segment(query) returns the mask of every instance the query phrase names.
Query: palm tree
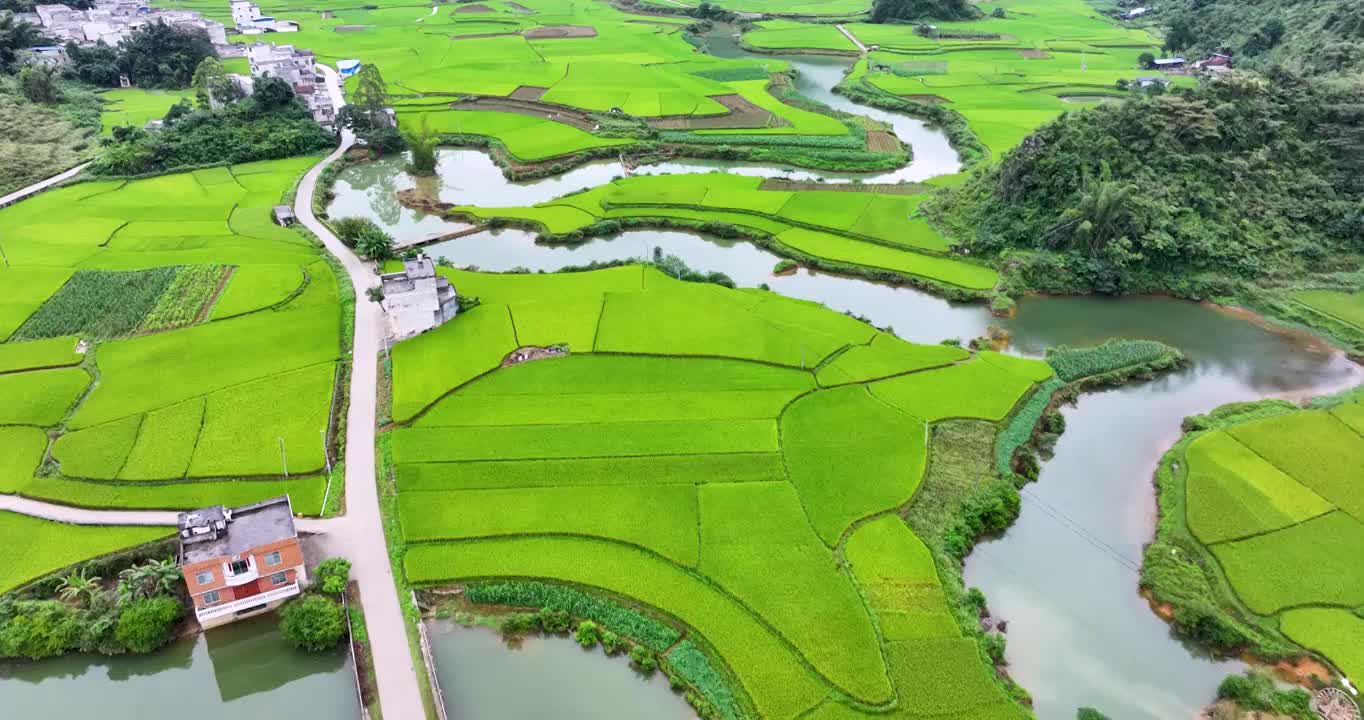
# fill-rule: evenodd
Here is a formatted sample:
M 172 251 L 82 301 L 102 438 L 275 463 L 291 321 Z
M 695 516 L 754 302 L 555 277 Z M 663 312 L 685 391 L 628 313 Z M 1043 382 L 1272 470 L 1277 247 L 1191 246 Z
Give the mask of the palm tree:
M 101 578 L 97 576 L 87 576 L 83 570 L 73 572 L 64 578 L 59 586 L 59 596 L 62 601 L 79 605 L 88 605 L 101 590 L 100 583 Z
M 374 286 L 366 289 L 366 296 L 369 301 L 377 303 L 380 305 L 381 309 L 385 309 L 383 304 L 385 299 L 385 295 L 382 286 Z
M 175 595 L 183 576 L 179 567 L 173 558 L 167 558 L 162 560 L 150 560 L 144 565 L 148 570 L 148 579 L 151 584 L 153 594 Z

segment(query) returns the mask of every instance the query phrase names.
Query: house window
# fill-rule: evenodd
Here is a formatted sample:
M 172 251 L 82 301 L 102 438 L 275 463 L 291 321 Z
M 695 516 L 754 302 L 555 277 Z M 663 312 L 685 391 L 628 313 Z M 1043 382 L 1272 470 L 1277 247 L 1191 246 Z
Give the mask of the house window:
M 203 600 L 205 605 L 210 605 L 218 603 L 220 598 L 219 592 L 215 590 L 216 591 L 209 591 L 203 595 Z
M 287 572 L 279 572 L 273 574 L 271 577 L 271 581 L 273 585 L 284 585 L 287 581 Z
M 282 560 L 281 554 L 278 550 L 265 555 L 265 562 L 267 566 L 275 566 L 281 564 Z
M 244 574 L 249 571 L 249 562 L 245 560 L 240 560 L 231 562 L 229 572 L 232 576 Z
M 209 570 L 205 570 L 197 573 L 195 577 L 196 583 L 201 585 L 213 583 L 214 578 L 213 572 Z

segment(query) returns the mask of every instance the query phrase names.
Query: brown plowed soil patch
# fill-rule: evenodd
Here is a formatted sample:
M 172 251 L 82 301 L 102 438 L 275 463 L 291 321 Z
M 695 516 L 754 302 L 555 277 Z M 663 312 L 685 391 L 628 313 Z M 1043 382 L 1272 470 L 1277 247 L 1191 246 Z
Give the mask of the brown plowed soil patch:
M 940 96 L 931 94 L 912 94 L 908 95 L 903 95 L 904 98 L 917 102 L 929 104 L 946 104 L 951 102 L 949 100 Z
M 520 86 L 509 95 L 510 99 L 525 101 L 539 101 L 549 88 L 532 86 Z
M 1035 49 L 1017 49 L 1016 52 L 1021 56 L 1025 58 L 1042 59 L 1050 58 L 1051 56 L 1044 51 Z
M 503 32 L 501 33 L 486 33 L 450 36 L 452 40 L 472 39 L 492 37 L 517 35 L 519 33 L 507 32 Z
M 900 144 L 897 138 L 893 134 L 883 131 L 869 131 L 866 136 L 868 149 L 874 152 L 897 152 L 900 148 Z
M 457 8 L 454 12 L 459 13 L 486 13 L 493 12 L 493 9 L 485 5 L 479 4 L 475 4 L 471 5 L 463 5 Z
M 656 129 L 675 130 L 760 128 L 788 126 L 789 122 L 754 104 L 738 94 L 726 94 L 709 97 L 726 108 L 726 113 L 714 115 L 677 115 L 648 119 L 648 124 Z
M 596 37 L 598 33 L 595 27 L 589 26 L 567 25 L 556 25 L 535 28 L 524 32 L 523 36 L 528 39 L 551 39 Z
M 334 31 L 340 33 L 345 33 L 360 32 L 365 30 L 367 26 L 363 25 L 342 25 L 334 27 Z
M 517 12 L 527 14 L 533 14 L 537 11 L 515 2 L 506 2 L 505 4 Z
M 563 106 L 513 98 L 487 97 L 476 97 L 455 102 L 448 105 L 452 109 L 490 111 L 506 112 L 540 118 L 569 125 L 590 132 L 597 124 L 586 112 Z

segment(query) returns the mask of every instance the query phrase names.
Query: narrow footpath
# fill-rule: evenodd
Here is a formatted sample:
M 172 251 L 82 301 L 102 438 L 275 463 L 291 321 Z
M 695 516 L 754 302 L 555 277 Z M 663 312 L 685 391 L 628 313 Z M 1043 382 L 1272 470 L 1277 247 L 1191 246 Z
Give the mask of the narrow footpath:
M 0 197 L 0 207 L 4 207 L 37 193 L 73 177 L 83 170 L 89 163 L 83 163 L 63 172 Z
M 865 55 L 869 51 L 868 47 L 864 44 L 849 30 L 843 24 L 839 24 L 835 26 L 844 36 L 856 46 L 861 53 Z

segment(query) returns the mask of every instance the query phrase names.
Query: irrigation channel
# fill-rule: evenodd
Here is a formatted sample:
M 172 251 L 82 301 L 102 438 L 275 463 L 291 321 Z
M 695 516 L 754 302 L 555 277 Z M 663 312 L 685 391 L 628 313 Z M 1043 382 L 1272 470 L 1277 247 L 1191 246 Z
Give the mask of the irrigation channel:
M 182 639 L 151 655 L 104 657 L 74 654 L 36 662 L 0 662 L 0 716 L 15 718 L 62 718 L 97 717 L 112 720 L 190 716 L 203 720 L 238 720 L 242 718 L 296 718 L 302 720 L 338 720 L 361 717 L 348 656 L 340 650 L 333 654 L 308 654 L 290 647 L 277 630 L 277 617 L 271 614 Z
M 918 291 L 803 270 L 792 276 L 772 277 L 776 256 L 748 244 L 727 242 L 680 232 L 632 232 L 571 247 L 536 246 L 530 233 L 507 230 L 480 233 L 428 247 L 428 253 L 493 272 L 521 268 L 550 271 L 569 265 L 645 255 L 657 246 L 700 270 L 725 272 L 743 287 L 767 283 L 772 290 L 860 315 L 910 341 L 928 342 L 980 336 L 991 323 L 1010 331 L 1013 352 L 1038 357 L 1048 346 L 1094 344 L 1110 337 L 1155 338 L 1183 349 L 1192 366 L 1154 381 L 1087 396 L 1065 411 L 1068 427 L 1037 482 L 1026 489 L 1021 517 L 1003 536 L 984 542 L 968 560 L 967 582 L 984 590 L 995 615 L 1008 621 L 1010 673 L 1033 694 L 1038 718 L 1069 720 L 1080 706 L 1095 706 L 1117 720 L 1193 718 L 1211 701 L 1222 678 L 1245 667 L 1239 661 L 1209 659 L 1178 641 L 1137 592 L 1142 547 L 1153 537 L 1156 511 L 1152 474 L 1159 455 L 1179 437 L 1181 418 L 1229 402 L 1270 396 L 1301 397 L 1328 392 L 1362 382 L 1364 371 L 1310 335 L 1267 326 L 1230 311 L 1164 298 L 1024 298 L 1017 319 L 993 319 L 983 306 L 953 304 Z M 525 656 L 512 660 L 480 654 L 478 684 L 465 682 L 446 666 L 437 671 L 453 683 L 445 692 L 451 712 L 472 720 L 540 717 L 522 696 L 547 693 L 560 697 L 559 717 L 598 717 L 592 705 L 575 706 L 579 693 L 565 693 L 561 652 L 575 649 L 564 641 L 564 650 L 543 650 L 555 659 Z M 482 151 L 442 150 L 437 192 L 443 201 L 494 206 L 527 205 L 608 181 L 622 171 L 615 163 L 596 163 L 541 182 L 508 183 Z M 452 231 L 453 224 L 400 207 L 392 194 L 417 182 L 403 173 L 401 158 L 348 168 L 339 176 L 331 217 L 362 215 L 378 220 L 402 242 Z M 837 58 L 785 56 L 801 73 L 800 90 L 832 106 L 893 122 L 900 138 L 914 145 L 914 162 L 894 177 L 910 179 L 958 170 L 958 160 L 942 135 L 917 121 L 857 105 L 827 90 L 840 79 L 846 62 Z M 488 637 L 436 632 L 437 664 L 470 668 L 469 656 L 489 644 Z M 634 716 L 672 717 L 680 703 L 643 682 L 616 696 L 619 703 L 654 708 Z M 644 172 L 684 172 L 707 168 L 766 175 L 792 174 L 779 168 L 671 163 L 640 169 Z M 619 669 L 607 663 L 584 659 L 594 687 Z M 720 55 L 743 52 L 715 38 L 709 48 Z M 522 674 L 546 666 L 555 672 Z

